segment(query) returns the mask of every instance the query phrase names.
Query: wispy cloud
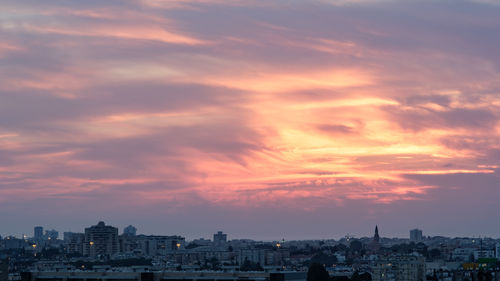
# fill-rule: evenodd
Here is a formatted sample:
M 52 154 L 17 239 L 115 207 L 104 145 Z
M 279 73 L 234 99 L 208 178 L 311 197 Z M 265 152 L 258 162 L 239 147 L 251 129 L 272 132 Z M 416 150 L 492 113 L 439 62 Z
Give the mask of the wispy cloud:
M 0 172 L 0 211 L 15 212 L 20 205 L 49 209 L 53 206 L 83 210 L 90 204 L 99 205 L 89 216 L 109 211 L 111 219 L 120 220 L 120 210 L 130 215 L 129 205 L 142 213 L 174 214 L 185 220 L 195 212 L 222 215 L 240 229 L 247 229 L 228 214 L 255 214 L 246 220 L 255 222 L 264 209 L 292 227 L 287 215 L 308 218 L 328 213 L 331 220 L 356 228 L 349 220 L 360 218 L 365 222 L 386 218 L 401 223 L 401 219 L 392 214 L 435 209 L 440 202 L 448 202 L 447 196 L 458 190 L 457 198 L 464 201 L 471 191 L 456 179 L 477 180 L 475 184 L 494 195 L 499 193 L 490 186 L 498 177 L 500 142 L 500 100 L 498 47 L 499 7 L 475 1 L 444 2 L 424 1 L 320 1 L 306 4 L 300 1 L 244 1 L 190 0 L 168 1 L 147 0 L 141 1 L 29 2 L 5 1 L 5 12 L 0 12 Z M 59 220 L 72 224 L 64 213 Z

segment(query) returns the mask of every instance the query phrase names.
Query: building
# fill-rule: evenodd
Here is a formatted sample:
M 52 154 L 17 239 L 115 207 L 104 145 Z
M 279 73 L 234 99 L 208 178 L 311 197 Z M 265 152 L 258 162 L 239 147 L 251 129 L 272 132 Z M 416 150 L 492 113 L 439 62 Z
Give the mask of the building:
M 83 233 L 64 232 L 64 238 L 65 252 L 68 254 L 83 254 L 83 248 L 85 237 L 84 233 Z
M 118 228 L 107 225 L 101 221 L 96 225 L 85 229 L 83 251 L 83 255 L 88 256 L 93 258 L 106 256 L 110 256 L 114 254 L 118 253 L 119 249 L 118 238 Z
M 457 248 L 453 250 L 451 258 L 455 261 L 473 261 L 474 257 L 474 253 L 475 249 L 473 248 Z
M 385 260 L 379 260 L 373 268 L 372 281 L 425 281 L 425 261 L 423 257 L 411 256 L 395 256 Z
M 497 243 L 495 246 L 495 257 L 500 260 L 500 243 Z
M 368 245 L 368 250 L 373 253 L 377 253 L 380 249 L 381 245 L 380 244 L 380 238 L 378 229 L 378 225 L 376 225 L 375 230 L 375 232 L 372 240 Z
M 138 229 L 131 225 L 130 225 L 125 228 L 124 227 L 123 235 L 128 236 L 136 236 L 137 230 Z
M 60 281 L 64 280 L 71 281 L 79 281 L 83 280 L 102 281 L 110 280 L 117 281 L 208 281 L 238 281 L 242 280 L 249 281 L 306 281 L 306 272 L 216 272 L 194 271 L 182 271 L 172 272 L 164 271 L 158 272 L 136 271 L 121 272 L 105 270 L 106 271 L 65 271 L 45 272 L 41 271 L 25 272 L 21 273 L 21 281 Z
M 148 256 L 163 256 L 169 253 L 175 252 L 179 250 L 184 249 L 185 243 L 185 238 L 178 236 L 145 235 L 141 235 L 131 236 L 123 235 L 118 238 L 119 242 L 119 251 L 122 253 L 139 253 Z
M 43 227 L 41 226 L 38 226 L 34 227 L 34 240 L 37 241 L 41 241 L 43 238 Z
M 213 240 L 215 248 L 216 247 L 222 247 L 226 246 L 227 240 L 227 234 L 225 234 L 221 231 L 218 231 L 217 233 L 213 235 Z
M 254 263 L 256 263 L 262 266 L 266 265 L 266 255 L 269 250 L 261 249 L 242 249 L 239 251 L 238 258 L 238 265 L 242 265 L 247 261 Z
M 59 235 L 58 231 L 57 231 L 53 229 L 51 230 L 46 230 L 45 232 L 45 236 L 46 240 L 56 240 L 58 239 Z
M 66 243 L 70 240 L 73 233 L 74 232 L 63 232 L 63 239 L 64 243 Z
M 410 230 L 410 241 L 413 242 L 421 242 L 422 240 L 422 230 L 416 229 L 412 229 L 414 230 Z
M 8 274 L 9 264 L 8 259 L 0 259 L 0 281 L 7 281 L 8 279 Z
M 476 260 L 484 258 L 493 258 L 495 257 L 495 253 L 494 250 L 490 250 L 478 249 L 480 250 L 476 250 L 473 252 L 474 258 L 474 260 Z
M 380 242 L 380 238 L 378 230 L 378 225 L 376 225 L 375 230 L 374 239 L 373 237 L 374 242 L 378 243 Z
M 24 248 L 28 245 L 24 239 L 19 239 L 15 237 L 11 236 L 8 236 L 2 240 L 0 244 L 0 248 L 7 249 L 20 249 Z

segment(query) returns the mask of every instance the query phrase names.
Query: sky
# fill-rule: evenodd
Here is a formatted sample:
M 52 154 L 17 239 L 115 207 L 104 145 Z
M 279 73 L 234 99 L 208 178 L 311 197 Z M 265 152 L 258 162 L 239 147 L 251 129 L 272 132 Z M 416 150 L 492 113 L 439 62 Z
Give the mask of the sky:
M 500 237 L 498 214 L 500 191 L 500 6 L 495 0 L 392 0 L 85 0 L 0 0 L 0 218 L 0 235 L 33 235 L 34 225 L 77 232 L 102 220 L 121 229 L 132 223 L 140 233 L 182 235 L 190 239 L 210 236 L 220 229 L 230 238 L 275 239 L 337 239 L 347 234 L 357 237 L 372 235 L 376 224 L 384 237 L 408 237 L 408 230 L 419 227 L 427 235 Z

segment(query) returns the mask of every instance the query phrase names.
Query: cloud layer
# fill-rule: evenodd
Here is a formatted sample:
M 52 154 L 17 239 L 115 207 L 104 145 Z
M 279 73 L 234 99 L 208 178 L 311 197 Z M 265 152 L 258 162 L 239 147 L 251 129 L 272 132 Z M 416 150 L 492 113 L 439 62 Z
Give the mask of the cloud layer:
M 500 7 L 484 1 L 290 1 L 240 1 L 196 0 L 90 1 L 6 1 L 0 16 L 0 212 L 11 214 L 0 219 L 13 232 L 28 232 L 34 224 L 77 229 L 103 218 L 119 226 L 133 223 L 145 232 L 180 233 L 192 238 L 222 228 L 235 236 L 261 238 L 337 237 L 345 233 L 368 234 L 376 222 L 387 229 L 387 235 L 406 235 L 407 229 L 419 226 L 431 234 L 500 236 L 500 228 L 490 225 L 494 212 L 485 212 L 483 200 L 468 198 L 498 198 L 500 159 L 500 62 L 497 49 Z M 455 212 L 462 212 L 464 203 L 471 209 L 465 216 L 484 218 L 470 223 L 457 219 Z

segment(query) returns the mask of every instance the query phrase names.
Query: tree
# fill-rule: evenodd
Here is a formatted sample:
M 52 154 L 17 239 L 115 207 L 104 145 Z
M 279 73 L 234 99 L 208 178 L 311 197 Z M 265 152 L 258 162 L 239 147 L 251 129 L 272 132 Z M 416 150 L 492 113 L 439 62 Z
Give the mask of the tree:
M 184 247 L 187 249 L 191 249 L 199 247 L 201 245 L 199 245 L 195 243 L 192 242 L 190 243 L 186 246 Z
M 484 276 L 485 281 L 492 281 L 493 279 L 492 273 L 489 271 L 485 273 Z
M 363 246 L 363 245 L 360 241 L 356 240 L 351 241 L 349 247 L 352 252 L 358 252 L 358 253 L 362 250 Z
M 441 251 L 439 249 L 435 248 L 433 249 L 428 252 L 429 258 L 433 259 L 438 258 L 441 256 Z
M 318 263 L 312 263 L 310 267 L 309 268 L 307 275 L 307 281 L 329 281 L 330 277 L 324 266 Z
M 240 271 L 265 271 L 259 263 L 255 263 L 247 259 L 245 259 L 245 260 L 241 266 L 240 267 Z
M 371 281 L 372 279 L 371 274 L 366 272 L 361 274 L 360 275 L 358 271 L 355 271 L 351 277 L 350 281 Z
M 311 264 L 314 263 L 316 263 L 330 266 L 337 263 L 337 259 L 335 255 L 327 255 L 322 252 L 321 252 L 317 254 L 311 259 Z
M 365 272 L 361 274 L 360 273 L 359 277 L 361 281 L 371 281 L 372 279 L 372 275 L 370 273 L 366 272 Z

